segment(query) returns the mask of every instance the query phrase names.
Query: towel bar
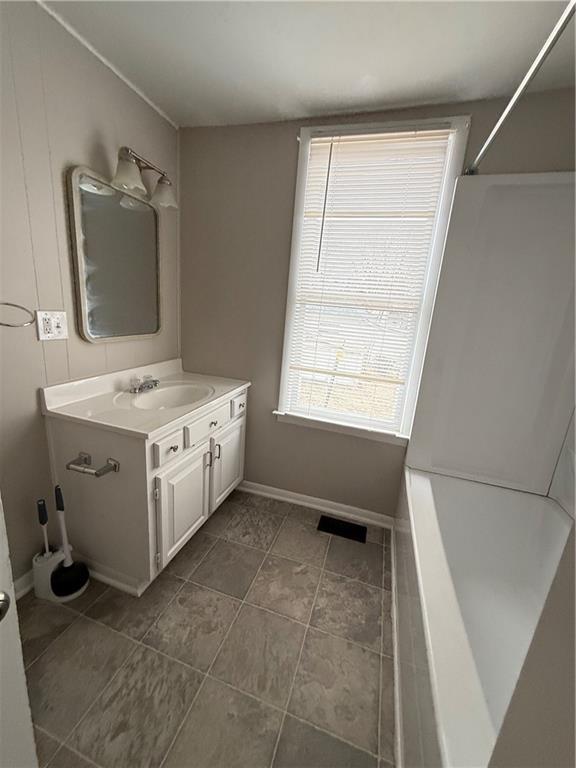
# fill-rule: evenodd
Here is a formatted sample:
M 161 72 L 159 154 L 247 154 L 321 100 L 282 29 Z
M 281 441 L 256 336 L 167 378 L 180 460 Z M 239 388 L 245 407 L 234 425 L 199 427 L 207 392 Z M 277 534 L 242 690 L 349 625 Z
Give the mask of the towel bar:
M 81 451 L 76 458 L 66 464 L 66 469 L 85 474 L 99 478 L 111 472 L 120 472 L 120 463 L 116 460 L 112 458 L 108 458 L 105 464 L 97 469 L 91 467 L 92 458 L 90 454 Z

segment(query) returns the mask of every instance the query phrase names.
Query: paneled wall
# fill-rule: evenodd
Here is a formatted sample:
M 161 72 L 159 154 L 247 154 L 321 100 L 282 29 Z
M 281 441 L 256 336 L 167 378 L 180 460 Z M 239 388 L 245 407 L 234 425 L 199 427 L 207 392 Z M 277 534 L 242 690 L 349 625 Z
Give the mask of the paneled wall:
M 0 328 L 1 391 L 0 420 L 0 483 L 15 578 L 29 570 L 32 556 L 42 540 L 35 516 L 35 500 L 42 496 L 52 499 L 47 446 L 38 401 L 38 387 L 172 358 L 179 355 L 178 214 L 168 209 L 160 213 L 161 285 L 163 326 L 160 336 L 148 340 L 91 345 L 81 339 L 76 329 L 73 284 L 65 196 L 65 173 L 72 166 L 83 164 L 111 178 L 119 145 L 127 144 L 167 170 L 175 183 L 178 175 L 178 137 L 175 129 L 34 2 L 0 3 L 2 74 L 1 89 L 2 211 L 0 299 L 20 303 L 30 308 L 63 309 L 68 313 L 70 339 L 66 341 L 38 342 L 33 327 L 22 329 Z
M 254 125 L 184 129 L 181 138 L 182 223 L 181 232 L 182 276 L 182 346 L 184 365 L 187 370 L 252 379 L 248 416 L 246 474 L 248 480 L 394 515 L 405 449 L 400 446 L 278 422 L 273 414 L 278 402 L 298 148 L 297 136 L 302 125 L 309 124 L 403 120 L 467 114 L 473 117 L 466 158 L 470 162 L 493 126 L 506 101 L 496 100 L 391 111 L 346 117 Z M 574 169 L 574 93 L 566 90 L 526 96 L 496 140 L 480 171 L 487 174 Z

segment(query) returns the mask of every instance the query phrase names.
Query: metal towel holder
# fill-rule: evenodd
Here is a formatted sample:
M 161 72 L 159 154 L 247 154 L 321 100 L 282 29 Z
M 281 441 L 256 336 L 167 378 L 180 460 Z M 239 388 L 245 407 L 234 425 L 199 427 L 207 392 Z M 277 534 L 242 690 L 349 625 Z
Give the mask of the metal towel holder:
M 0 301 L 0 306 L 6 306 L 15 308 L 21 310 L 29 315 L 31 319 L 25 322 L 19 323 L 12 323 L 0 321 L 0 326 L 13 328 L 26 327 L 31 325 L 35 323 L 35 317 L 32 311 L 22 305 L 16 303 L 5 301 Z
M 78 457 L 66 464 L 66 469 L 85 474 L 99 478 L 111 472 L 120 472 L 120 463 L 116 460 L 112 458 L 108 458 L 105 464 L 97 469 L 91 468 L 92 459 L 90 454 L 83 452 L 79 452 Z

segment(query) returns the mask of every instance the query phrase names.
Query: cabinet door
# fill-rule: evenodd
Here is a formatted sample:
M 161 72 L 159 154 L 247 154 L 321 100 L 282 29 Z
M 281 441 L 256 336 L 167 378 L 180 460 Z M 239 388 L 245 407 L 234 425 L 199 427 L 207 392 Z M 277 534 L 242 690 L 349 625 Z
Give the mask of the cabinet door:
M 173 468 L 157 477 L 156 482 L 159 493 L 158 504 L 158 529 L 160 561 L 159 568 L 164 567 L 208 517 L 209 505 L 210 444 L 206 441 L 195 451 Z
M 240 418 L 213 436 L 211 442 L 213 458 L 213 464 L 211 476 L 210 511 L 213 512 L 228 495 L 242 481 L 244 468 L 245 418 Z

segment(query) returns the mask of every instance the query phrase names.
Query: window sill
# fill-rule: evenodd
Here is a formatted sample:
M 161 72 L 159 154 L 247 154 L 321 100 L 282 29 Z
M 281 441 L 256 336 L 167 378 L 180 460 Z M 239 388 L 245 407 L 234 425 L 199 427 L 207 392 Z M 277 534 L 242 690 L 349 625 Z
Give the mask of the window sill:
M 308 417 L 277 411 L 272 411 L 278 421 L 291 424 L 328 431 L 355 436 L 379 442 L 383 442 L 406 447 L 409 441 L 408 437 L 389 432 L 361 427 L 354 426 L 347 424 Z

